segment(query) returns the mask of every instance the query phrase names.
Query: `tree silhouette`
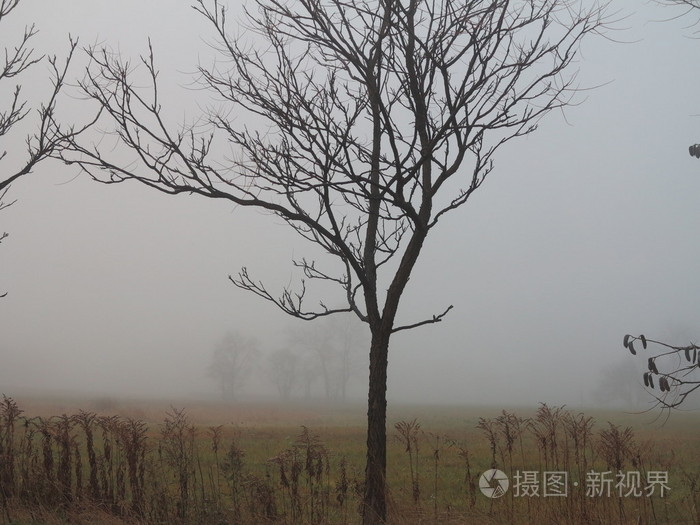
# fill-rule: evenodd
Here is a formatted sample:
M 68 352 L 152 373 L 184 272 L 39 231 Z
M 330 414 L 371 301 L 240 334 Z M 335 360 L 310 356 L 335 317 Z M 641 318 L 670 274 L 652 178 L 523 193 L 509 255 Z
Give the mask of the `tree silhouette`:
M 80 86 L 100 107 L 103 127 L 111 120 L 119 142 L 116 146 L 75 140 L 71 152 L 60 155 L 67 162 L 77 164 L 96 179 L 106 183 L 136 181 L 167 194 L 194 194 L 267 211 L 276 216 L 323 255 L 303 257 L 292 262 L 302 275 L 297 285 L 274 292 L 244 268 L 230 279 L 236 286 L 268 300 L 292 316 L 307 320 L 350 311 L 367 324 L 370 334 L 367 451 L 363 513 L 365 525 L 386 521 L 386 390 L 389 343 L 393 333 L 443 321 L 451 305 L 424 319 L 403 320 L 399 314 L 401 299 L 428 235 L 448 213 L 464 205 L 492 172 L 495 153 L 510 140 L 534 132 L 541 117 L 570 103 L 577 87 L 572 64 L 583 38 L 602 29 L 604 9 L 598 2 L 565 0 L 493 1 L 442 0 L 254 0 L 236 37 L 230 31 L 225 7 L 217 0 L 200 0 L 192 7 L 211 24 L 220 58 L 211 66 L 198 66 L 198 81 L 220 102 L 191 125 L 170 126 L 163 105 L 153 48 L 140 60 L 141 71 L 105 47 L 89 49 L 91 64 Z M 316 307 L 307 307 L 307 284 L 320 281 L 337 289 Z
M 281 399 L 289 399 L 299 383 L 299 365 L 300 360 L 299 356 L 289 349 L 286 348 L 277 350 L 270 355 L 268 359 L 268 364 L 270 377 L 276 388 Z
M 65 78 L 78 43 L 77 40 L 69 39 L 69 51 L 66 60 L 61 64 L 55 56 L 46 57 L 38 54 L 32 46 L 32 41 L 38 31 L 35 26 L 26 26 L 18 42 L 12 44 L 2 43 L 4 59 L 0 59 L 0 86 L 2 97 L 0 104 L 0 211 L 15 203 L 7 200 L 10 185 L 22 177 L 30 174 L 39 163 L 50 157 L 58 155 L 61 148 L 67 145 L 70 139 L 82 131 L 63 127 L 58 123 L 55 114 L 58 97 L 65 84 Z M 34 109 L 23 96 L 21 83 L 29 69 L 45 60 L 49 61 L 51 90 L 46 100 Z M 0 27 L 19 4 L 21 0 L 0 0 Z M 36 116 L 36 131 L 26 136 L 22 124 L 35 110 Z M 9 235 L 3 231 L 0 235 L 0 243 Z M 2 36 L 7 35 L 6 29 L 0 29 Z M 24 142 L 24 149 L 19 145 Z
M 309 388 L 305 394 L 310 394 L 310 383 L 322 379 L 323 395 L 328 399 L 345 400 L 350 379 L 357 371 L 359 366 L 365 367 L 366 363 L 358 355 L 359 348 L 367 345 L 365 334 L 358 332 L 362 325 L 357 319 L 347 315 L 325 318 L 313 324 L 302 324 L 290 329 L 287 341 L 288 346 L 296 350 L 302 358 L 303 371 L 306 376 L 305 383 Z
M 236 333 L 231 332 L 226 334 L 214 350 L 208 370 L 209 375 L 218 383 L 223 400 L 230 401 L 235 399 L 249 378 L 252 368 L 259 354 L 258 346 L 255 340 Z

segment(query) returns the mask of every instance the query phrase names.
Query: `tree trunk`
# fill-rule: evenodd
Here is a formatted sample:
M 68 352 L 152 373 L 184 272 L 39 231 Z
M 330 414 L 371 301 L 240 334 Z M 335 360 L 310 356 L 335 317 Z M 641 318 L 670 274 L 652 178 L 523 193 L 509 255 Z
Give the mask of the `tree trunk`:
M 370 369 L 368 407 L 367 449 L 363 511 L 363 525 L 380 525 L 386 523 L 387 504 L 386 503 L 386 410 L 387 406 L 386 397 L 388 353 L 390 331 L 386 333 L 382 330 L 373 331 L 370 353 Z

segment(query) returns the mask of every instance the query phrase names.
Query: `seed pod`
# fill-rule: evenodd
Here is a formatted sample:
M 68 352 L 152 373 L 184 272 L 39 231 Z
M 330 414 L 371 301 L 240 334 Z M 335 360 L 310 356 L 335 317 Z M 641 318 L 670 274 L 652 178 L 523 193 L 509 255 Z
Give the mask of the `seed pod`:
M 623 343 L 624 347 L 627 349 L 630 336 L 631 335 L 627 334 L 624 336 Z
M 648 373 L 649 386 L 653 389 L 654 387 L 653 377 L 651 373 Z
M 636 355 L 637 353 L 634 348 L 633 346 L 633 342 L 631 341 L 630 341 L 627 346 L 630 351 L 632 355 Z
M 691 361 L 695 362 L 697 357 L 697 347 L 694 347 L 693 352 L 693 360 Z
M 646 349 L 647 347 L 647 341 L 644 335 L 642 335 L 644 334 L 640 335 L 640 340 L 641 338 L 643 348 Z
M 644 386 L 647 387 L 649 387 L 649 372 L 645 372 L 643 375 Z
M 657 374 L 659 373 L 654 361 L 654 358 L 650 357 L 648 360 L 648 369 L 655 374 Z
M 690 352 L 691 348 L 686 346 L 684 350 L 686 359 L 689 363 L 691 360 L 691 356 Z
M 660 379 L 660 385 L 662 392 L 665 391 L 667 392 L 670 391 L 670 386 L 667 378 L 665 376 Z

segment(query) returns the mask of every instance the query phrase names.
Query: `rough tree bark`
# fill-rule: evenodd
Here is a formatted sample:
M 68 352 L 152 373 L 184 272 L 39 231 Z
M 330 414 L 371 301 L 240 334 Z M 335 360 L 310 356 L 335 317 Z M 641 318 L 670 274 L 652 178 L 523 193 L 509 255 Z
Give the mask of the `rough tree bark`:
M 64 161 L 80 165 L 90 175 L 106 184 L 133 180 L 168 194 L 194 194 L 270 211 L 316 248 L 319 259 L 305 258 L 293 262 L 303 276 L 298 288 L 272 293 L 244 267 L 231 282 L 273 303 L 289 314 L 305 320 L 350 311 L 367 324 L 371 336 L 367 426 L 367 457 L 363 523 L 373 525 L 386 522 L 386 389 L 389 343 L 393 333 L 441 321 L 451 308 L 413 323 L 399 318 L 400 301 L 428 234 L 446 214 L 464 205 L 492 171 L 494 153 L 510 140 L 534 132 L 539 119 L 552 110 L 568 105 L 577 87 L 571 65 L 583 38 L 602 29 L 604 7 L 596 2 L 573 0 L 295 0 L 252 0 L 242 37 L 232 37 L 227 28 L 225 7 L 216 0 L 198 0 L 193 8 L 210 22 L 222 60 L 199 68 L 200 82 L 228 106 L 211 109 L 195 125 L 172 128 L 163 107 L 153 49 L 142 59 L 142 75 L 109 49 L 90 49 L 91 64 L 80 86 L 100 106 L 105 124 L 111 119 L 119 143 L 74 141 L 72 151 L 60 155 Z M 320 280 L 337 286 L 340 293 L 314 310 L 305 308 L 306 281 Z

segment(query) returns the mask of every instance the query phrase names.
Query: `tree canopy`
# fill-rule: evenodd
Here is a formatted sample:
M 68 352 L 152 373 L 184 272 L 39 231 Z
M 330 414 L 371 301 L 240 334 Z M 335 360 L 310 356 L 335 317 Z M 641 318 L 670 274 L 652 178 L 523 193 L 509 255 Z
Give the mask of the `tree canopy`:
M 166 116 L 153 47 L 140 59 L 140 76 L 131 62 L 105 47 L 89 49 L 91 63 L 79 87 L 100 109 L 99 125 L 113 129 L 119 144 L 114 148 L 80 139 L 59 157 L 107 184 L 134 181 L 168 194 L 194 194 L 263 210 L 281 218 L 293 231 L 327 255 L 323 260 L 304 256 L 292 262 L 303 275 L 299 282 L 275 293 L 243 267 L 231 280 L 235 285 L 273 303 L 292 316 L 307 320 L 350 311 L 367 324 L 370 332 L 367 455 L 363 517 L 367 525 L 386 521 L 386 392 L 389 341 L 392 333 L 442 321 L 452 307 L 446 304 L 426 319 L 398 320 L 400 301 L 429 233 L 449 213 L 465 205 L 493 170 L 496 153 L 509 141 L 534 132 L 541 117 L 572 102 L 578 88 L 574 61 L 583 39 L 603 29 L 605 9 L 600 3 L 567 0 L 495 1 L 377 0 L 254 0 L 246 6 L 247 19 L 232 33 L 225 5 L 217 0 L 200 0 L 192 7 L 210 23 L 218 58 L 213 64 L 199 64 L 197 80 L 217 103 L 201 114 L 195 124 L 172 126 Z M 307 281 L 329 284 L 339 292 L 310 307 L 307 303 Z

